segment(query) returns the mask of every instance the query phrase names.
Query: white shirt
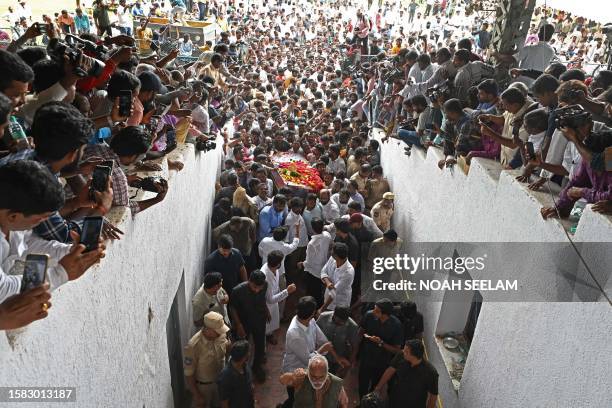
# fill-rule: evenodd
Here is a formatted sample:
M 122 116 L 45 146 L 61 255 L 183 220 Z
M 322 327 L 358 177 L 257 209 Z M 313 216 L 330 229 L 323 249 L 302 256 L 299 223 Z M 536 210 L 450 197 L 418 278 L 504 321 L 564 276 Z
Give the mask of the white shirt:
M 267 205 L 272 203 L 272 199 L 268 197 L 264 200 L 258 194 L 253 200 L 256 206 L 257 206 L 257 210 L 259 211 Z
M 306 257 L 304 263 L 304 270 L 314 276 L 320 279 L 321 272 L 329 257 L 329 250 L 332 242 L 332 238 L 329 232 L 324 231 L 320 234 L 317 234 L 312 236 L 306 248 Z
M 196 126 L 202 133 L 207 134 L 210 132 L 210 122 L 208 110 L 199 104 L 192 109 L 191 116 Z
M 328 171 L 334 173 L 332 174 L 336 175 L 338 171 L 342 171 L 346 172 L 346 165 L 344 161 L 341 157 L 337 157 L 334 161 L 330 160 L 330 161 L 327 167 Z
M 258 247 L 258 251 L 261 258 L 262 258 L 263 262 L 267 262 L 267 257 L 269 253 L 275 250 L 281 251 L 285 257 L 297 249 L 299 243 L 299 239 L 295 238 L 291 244 L 287 243 L 283 241 L 277 241 L 272 237 L 264 237 L 261 241 Z M 279 269 L 279 274 L 285 274 L 284 263 L 284 258 Z
M 68 276 L 66 271 L 58 262 L 70 251 L 71 245 L 66 244 L 55 241 L 48 241 L 41 238 L 29 231 L 10 231 L 8 242 L 4 234 L 0 232 L 0 303 L 9 297 L 20 293 L 22 276 L 25 258 L 29 254 L 48 254 L 49 258 L 47 274 L 51 290 L 55 289 L 68 281 Z
M 272 272 L 268 266 L 267 262 L 262 265 L 261 270 L 265 275 L 267 283 L 266 298 L 266 304 L 272 304 L 279 303 L 288 297 L 288 293 L 287 289 L 280 291 L 279 282 L 280 273 L 280 269 L 275 272 L 277 273 Z
M 316 350 L 328 341 L 325 335 L 316 323 L 314 319 L 310 320 L 308 326 L 303 325 L 294 315 L 286 334 L 286 341 L 282 367 L 282 373 L 292 372 L 298 368 L 307 368 L 310 358 L 318 354 Z
M 132 27 L 132 20 L 130 10 L 127 8 L 122 6 L 118 6 L 117 9 L 118 25 L 121 27 Z
M 331 201 L 335 202 L 339 210 L 340 217 L 348 213 L 348 202 L 346 203 L 341 203 L 340 200 L 339 193 L 334 193 L 331 197 Z M 349 201 L 350 203 L 350 198 Z
M 338 205 L 334 201 L 330 199 L 327 204 L 321 203 L 322 207 L 322 212 L 324 221 L 328 223 L 333 223 L 336 219 L 340 217 L 340 211 Z
M 328 307 L 328 310 L 334 310 L 337 306 L 344 307 L 350 307 L 352 292 L 352 285 L 354 277 L 354 269 L 348 259 L 339 267 L 337 267 L 336 261 L 331 255 L 327 262 L 324 266 L 321 272 L 321 279 L 328 278 L 334 285 L 334 289 L 330 290 L 326 288 L 324 296 L 326 299 L 332 296 L 333 300 Z
M 300 224 L 299 244 L 298 247 L 306 247 L 308 243 L 308 232 L 302 215 L 294 213 L 293 211 L 289 211 L 285 221 L 285 225 L 288 229 L 286 240 L 288 243 L 292 242 L 295 236 L 295 229 L 297 224 Z
M 555 52 L 552 46 L 546 42 L 540 41 L 539 43 L 532 45 L 526 46 L 519 52 L 517 60 L 521 69 L 532 69 L 540 71 L 544 71 L 546 67 L 550 64 L 553 59 Z M 519 80 L 529 86 L 533 83 L 534 79 L 523 77 L 519 77 Z

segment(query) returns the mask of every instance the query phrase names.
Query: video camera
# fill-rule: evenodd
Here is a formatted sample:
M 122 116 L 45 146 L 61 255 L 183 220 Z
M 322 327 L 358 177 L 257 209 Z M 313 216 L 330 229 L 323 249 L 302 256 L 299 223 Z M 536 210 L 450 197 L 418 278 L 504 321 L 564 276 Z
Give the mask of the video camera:
M 425 91 L 425 95 L 430 99 L 433 100 L 438 99 L 438 97 L 442 95 L 446 95 L 450 97 L 451 93 L 451 90 L 449 85 L 448 82 L 443 82 L 441 83 L 429 88 Z
M 566 128 L 576 129 L 580 127 L 585 125 L 592 117 L 591 113 L 587 111 L 580 105 L 572 105 L 561 108 L 559 108 L 554 111 L 555 115 L 555 126 L 557 129 Z
M 77 76 L 82 77 L 92 76 L 96 77 L 101 75 L 105 67 L 104 62 L 84 54 L 84 46 L 79 46 L 80 42 L 74 47 L 56 38 L 54 38 L 49 41 L 47 48 L 48 53 L 52 60 L 63 65 L 65 61 L 64 56 L 68 57 L 69 62 L 75 65 L 74 72 Z
M 214 150 L 216 147 L 216 142 L 215 142 L 211 140 L 198 140 L 195 145 L 196 150 L 201 151 L 208 152 L 206 151 Z

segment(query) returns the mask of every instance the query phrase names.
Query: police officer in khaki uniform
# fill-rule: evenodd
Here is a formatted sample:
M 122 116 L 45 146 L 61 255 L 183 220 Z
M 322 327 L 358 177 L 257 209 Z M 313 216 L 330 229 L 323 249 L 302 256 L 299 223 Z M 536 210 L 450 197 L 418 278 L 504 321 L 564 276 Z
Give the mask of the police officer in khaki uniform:
M 226 354 L 231 343 L 226 334 L 230 329 L 224 322 L 223 316 L 216 312 L 208 312 L 203 319 L 203 328 L 194 335 L 184 349 L 184 372 L 190 390 L 193 396 L 194 406 L 200 408 L 219 408 L 220 404 L 216 381 L 219 374 L 224 367 Z
M 371 214 L 377 226 L 384 232 L 390 229 L 391 225 L 391 218 L 393 214 L 394 210 L 394 193 L 390 192 L 383 193 L 383 199 L 377 203 L 372 207 Z

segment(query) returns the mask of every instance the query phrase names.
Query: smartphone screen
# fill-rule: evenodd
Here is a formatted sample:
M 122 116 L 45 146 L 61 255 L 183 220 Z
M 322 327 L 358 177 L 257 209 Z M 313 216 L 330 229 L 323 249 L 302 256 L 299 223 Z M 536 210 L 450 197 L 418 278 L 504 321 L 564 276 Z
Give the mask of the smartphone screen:
M 128 90 L 121 90 L 119 98 L 119 116 L 126 117 L 130 116 L 132 101 L 132 91 Z
M 101 192 L 106 190 L 107 184 L 112 171 L 112 168 L 108 166 L 99 165 L 95 167 L 92 175 L 91 190 Z
M 94 217 L 85 217 L 82 228 L 81 239 L 81 244 L 86 246 L 85 252 L 93 250 L 97 248 L 102 229 L 103 223 L 103 217 L 98 216 Z
M 48 262 L 48 255 L 44 254 L 29 254 L 26 258 L 22 280 L 21 293 L 40 286 L 45 282 Z
M 106 160 L 101 163 L 101 166 L 109 167 L 111 170 L 110 174 L 111 173 L 112 175 L 112 170 L 114 169 L 115 161 L 113 160 Z
M 535 153 L 534 146 L 532 142 L 525 142 L 526 150 L 530 158 L 531 159 L 535 159 Z

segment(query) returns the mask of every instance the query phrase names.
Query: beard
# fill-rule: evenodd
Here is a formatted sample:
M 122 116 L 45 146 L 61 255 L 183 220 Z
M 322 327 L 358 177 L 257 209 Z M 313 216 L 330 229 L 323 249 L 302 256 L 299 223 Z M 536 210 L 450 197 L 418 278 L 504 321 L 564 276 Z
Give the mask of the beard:
M 324 380 L 320 381 L 315 381 L 311 378 L 310 374 L 308 374 L 308 378 L 312 386 L 315 390 L 320 390 L 324 387 L 327 380 L 327 376 Z

